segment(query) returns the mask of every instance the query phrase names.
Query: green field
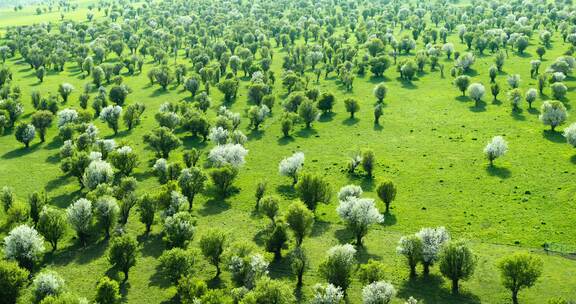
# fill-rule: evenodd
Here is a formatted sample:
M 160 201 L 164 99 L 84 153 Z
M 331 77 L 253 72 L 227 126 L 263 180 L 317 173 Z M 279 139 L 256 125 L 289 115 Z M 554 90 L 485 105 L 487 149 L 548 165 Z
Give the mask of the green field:
M 365 75 L 356 75 L 351 92 L 346 90 L 334 72 L 317 82 L 309 66 L 306 73 L 311 79 L 309 86 L 336 95 L 333 114 L 323 115 L 308 130 L 302 123 L 295 125 L 292 137 L 284 137 L 281 132 L 282 102 L 288 95 L 281 81 L 283 58 L 289 53 L 270 39 L 274 55 L 271 68 L 277 78 L 272 90 L 277 99 L 271 115 L 256 132 L 250 128 L 247 110 L 251 105 L 247 97 L 250 78 L 239 72 L 240 88 L 236 99 L 227 105 L 242 116 L 241 130 L 248 137 L 246 162 L 234 183 L 235 191 L 226 198 L 216 195 L 212 185 L 195 198 L 193 214 L 197 220 L 197 232 L 189 248 L 198 248 L 198 241 L 209 228 L 219 227 L 227 232 L 231 241 L 253 243 L 264 251 L 261 237 L 269 222 L 267 218 L 254 212 L 254 190 L 261 180 L 268 181 L 268 193 L 281 197 L 280 214 L 299 196 L 290 186 L 291 180 L 278 174 L 278 162 L 298 151 L 307 155 L 303 171 L 324 176 L 335 192 L 330 203 L 318 205 L 313 231 L 303 245 L 310 256 L 311 268 L 305 275 L 300 301 L 305 304 L 312 296 L 312 285 L 325 282 L 317 270 L 330 246 L 353 242 L 354 238 L 336 212 L 338 188 L 350 184 L 362 185 L 365 197 L 376 198 L 375 188 L 380 180 L 392 179 L 399 192 L 383 224 L 372 226 L 357 257 L 359 264 L 375 258 L 386 266 L 385 279 L 395 286 L 397 293 L 393 303 L 403 303 L 410 295 L 425 303 L 511 303 L 509 292 L 501 284 L 496 264 L 501 257 L 518 252 L 530 252 L 540 257 L 544 263 L 543 274 L 535 286 L 520 293 L 520 303 L 545 303 L 553 296 L 576 300 L 576 262 L 569 257 L 576 247 L 575 183 L 576 153 L 562 135 L 562 130 L 573 122 L 574 76 L 568 75 L 564 83 L 569 87 L 564 103 L 568 111 L 568 120 L 553 133 L 539 120 L 540 108 L 545 100 L 553 99 L 548 86 L 535 102 L 531 110 L 523 100 L 520 111 L 513 111 L 506 96 L 509 89 L 506 76 L 519 73 L 521 92 L 537 87 L 537 79 L 530 78 L 530 61 L 538 58 L 536 48 L 541 45 L 536 31 L 523 55 L 510 48 L 503 69 L 496 79 L 502 89 L 497 102 L 491 99 L 488 70 L 495 60 L 489 49 L 482 54 L 475 53 L 476 61 L 467 74 L 476 82 L 483 83 L 487 91 L 479 107 L 469 97 L 461 97 L 450 73 L 454 60 L 442 55 L 439 62 L 445 66 L 443 77 L 428 65 L 411 81 L 401 80 L 394 64 L 380 77 L 373 77 L 367 68 Z M 59 149 L 62 144 L 55 121 L 48 130 L 45 144 L 36 137 L 28 149 L 16 140 L 13 127 L 0 137 L 0 186 L 8 185 L 14 189 L 18 201 L 25 202 L 31 192 L 45 189 L 51 204 L 63 209 L 85 194 L 75 178 L 60 171 Z M 453 239 L 466 239 L 479 261 L 471 280 L 462 282 L 460 296 L 450 295 L 450 281 L 442 277 L 438 267 L 432 267 L 431 277 L 411 279 L 404 258 L 395 252 L 400 236 L 416 233 L 422 227 L 446 226 Z M 141 124 L 129 132 L 122 123 L 117 136 L 99 118 L 92 121 L 100 130 L 99 136 L 126 143 L 138 153 L 140 163 L 132 174 L 138 181 L 137 194 L 151 193 L 161 186 L 151 170 L 156 154 L 142 141 L 143 135 L 158 127 L 154 116 L 162 103 L 188 101 L 190 93 L 174 82 L 165 90 L 149 82 L 146 72 L 158 65 L 148 56 L 141 72 L 131 75 L 122 70 L 123 83 L 132 89 L 126 104 L 138 102 L 147 105 Z M 121 285 L 122 301 L 128 303 L 177 303 L 176 287 L 158 273 L 158 258 L 168 246 L 162 238 L 162 225 L 159 214 L 149 236 L 144 236 L 144 225 L 138 220 L 138 209 L 134 208 L 125 230 L 139 240 L 139 254 L 136 266 L 130 270 L 130 281 Z M 57 271 L 65 280 L 69 292 L 93 300 L 97 281 L 105 274 L 121 280 L 122 276 L 111 269 L 107 257 L 108 240 L 95 232 L 86 249 L 79 245 L 71 228 L 55 253 L 46 253 L 39 266 Z M 67 82 L 76 87 L 66 104 L 59 108 L 80 108 L 78 100 L 84 84 L 93 80 L 81 72 L 73 59 L 67 62 L 63 72 L 49 70 L 42 84 L 36 77 L 34 69 L 18 53 L 4 63 L 13 73 L 13 84 L 21 88 L 24 113 L 18 120 L 28 122 L 34 112 L 30 99 L 31 91 L 57 94 L 60 83 Z M 35 15 L 36 6 L 25 6 L 21 12 L 6 8 L 0 10 L 1 46 L 8 27 L 50 22 L 56 25 L 60 22 L 60 12 Z M 373 179 L 358 174 L 348 175 L 346 167 L 351 153 L 365 149 L 374 150 L 377 162 Z M 184 144 L 170 155 L 170 161 L 181 161 L 183 152 L 192 148 L 203 150 L 202 163 L 215 144 L 195 137 L 179 126 L 174 132 Z M 195 267 L 195 276 L 208 280 L 210 287 L 227 289 L 233 286 L 229 272 L 224 269 L 221 281 L 213 281 L 214 267 L 201 259 Z M 486 143 L 496 135 L 503 135 L 509 146 L 509 152 L 490 166 L 483 153 Z M 556 31 L 542 61 L 541 72 L 571 47 Z M 379 126 L 373 122 L 374 86 L 383 81 L 388 89 Z M 287 259 L 270 263 L 270 276 L 296 284 Z M 211 122 L 215 121 L 217 109 L 224 103 L 224 95 L 213 85 L 209 91 L 213 102 L 207 113 Z M 89 1 L 80 1 L 77 11 L 64 13 L 64 20 L 85 23 Z M 347 297 L 349 303 L 361 303 L 362 285 L 355 276 Z M 344 100 L 350 96 L 359 101 L 361 110 L 351 119 L 344 106 Z M 453 29 L 448 39 L 462 55 L 467 49 Z M 193 73 L 192 65 L 181 48 L 176 62 L 187 65 L 189 75 Z M 398 61 L 414 57 L 415 52 L 426 47 L 421 38 L 410 55 L 398 55 Z M 4 223 L 0 231 L 2 239 L 11 230 L 5 213 L 0 213 Z M 33 294 L 29 286 L 20 297 L 19 303 L 29 303 Z M 412 34 L 398 25 L 392 30 L 395 37 Z M 93 22 L 109 20 L 102 12 L 96 12 Z M 120 62 L 119 58 L 110 51 L 105 62 Z M 544 243 L 561 252 L 547 254 L 543 249 Z M 335 36 L 351 30 L 338 25 Z M 353 33 L 347 41 L 350 45 L 358 45 Z M 340 13 L 344 1 L 334 1 Z M 304 45 L 304 39 L 300 36 L 295 44 Z M 385 205 L 378 200 L 377 207 L 383 211 Z M 174 58 L 169 58 L 169 65 L 174 67 Z M 357 1 L 361 7 L 370 1 Z M 436 28 L 430 20 L 426 26 Z M 140 8 L 143 3 L 131 3 Z M 308 44 L 317 43 L 312 37 Z

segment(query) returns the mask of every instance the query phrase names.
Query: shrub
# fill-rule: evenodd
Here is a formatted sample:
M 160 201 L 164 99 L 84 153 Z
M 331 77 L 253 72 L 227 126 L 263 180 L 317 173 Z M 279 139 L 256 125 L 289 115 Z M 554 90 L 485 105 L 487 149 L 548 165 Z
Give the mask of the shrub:
M 512 74 L 507 77 L 507 81 L 511 88 L 514 89 L 518 88 L 521 80 L 520 75 L 516 74 Z
M 300 152 L 295 152 L 292 156 L 284 158 L 279 164 L 279 171 L 280 175 L 290 177 L 293 179 L 293 185 L 297 184 L 298 178 L 298 174 L 303 167 L 305 158 L 304 153 Z
M 288 206 L 285 215 L 285 219 L 290 229 L 292 230 L 295 237 L 296 245 L 298 247 L 300 247 L 302 243 L 305 236 L 311 232 L 314 221 L 314 216 L 313 212 L 308 209 L 303 203 L 299 202 L 295 202 Z
M 454 83 L 462 93 L 462 96 L 465 96 L 466 91 L 468 88 L 470 84 L 470 77 L 466 75 L 459 75 L 454 81 Z
M 360 106 L 357 100 L 350 98 L 344 100 L 345 107 L 347 112 L 350 113 L 350 118 L 353 119 L 356 112 L 357 112 L 360 110 Z
M 244 252 L 239 252 L 239 254 L 232 255 L 228 263 L 228 268 L 231 273 L 233 282 L 238 286 L 242 286 L 251 289 L 254 287 L 257 280 L 262 277 L 267 276 L 269 263 L 264 258 L 262 255 L 257 253 L 251 254 Z
M 385 276 L 385 265 L 381 262 L 371 259 L 369 259 L 367 263 L 359 266 L 358 272 L 358 276 L 361 283 L 366 284 L 370 284 L 379 281 L 383 280 Z
M 305 122 L 306 128 L 310 128 L 312 123 L 313 122 L 317 120 L 319 115 L 317 110 L 312 101 L 305 99 L 298 107 L 298 114 L 300 118 Z
M 362 160 L 361 164 L 369 179 L 373 177 L 373 172 L 376 160 L 375 159 L 375 155 L 373 151 L 371 150 L 365 150 L 362 154 Z
M 246 294 L 242 302 L 248 304 L 265 303 L 286 304 L 295 303 L 296 299 L 293 293 L 291 288 L 288 284 L 283 281 L 278 280 L 274 280 L 267 277 L 261 277 L 256 283 L 255 288 Z
M 156 151 L 156 156 L 168 159 L 170 152 L 175 149 L 179 147 L 181 143 L 180 139 L 173 134 L 171 130 L 165 127 L 160 127 L 147 134 L 143 138 L 144 142 L 148 144 L 152 149 Z
M 320 284 L 316 284 L 314 287 L 314 292 L 313 297 L 310 303 L 313 304 L 341 304 L 344 298 L 344 294 L 343 289 L 332 284 L 328 284 L 324 285 Z
M 383 201 L 386 207 L 386 209 L 385 213 L 389 213 L 389 209 L 390 205 L 395 198 L 397 190 L 396 187 L 391 180 L 386 180 L 378 184 L 376 191 L 377 193 L 379 198 Z
M 178 179 L 178 184 L 183 193 L 186 197 L 188 201 L 189 205 L 189 210 L 192 210 L 193 202 L 195 195 L 201 192 L 204 188 L 205 183 L 207 179 L 206 174 L 200 169 L 195 167 L 191 167 L 182 170 Z
M 560 82 L 555 82 L 550 86 L 552 91 L 553 97 L 558 100 L 564 99 L 568 90 L 565 84 L 564 84 Z
M 20 266 L 29 270 L 31 270 L 36 262 L 44 252 L 44 239 L 35 229 L 25 225 L 20 225 L 10 231 L 4 239 L 4 256 L 8 259 L 17 261 Z
M 268 235 L 266 236 L 265 241 L 266 251 L 274 253 L 275 260 L 280 260 L 282 257 L 281 250 L 287 248 L 288 235 L 287 232 L 287 225 L 281 221 L 275 223 Z
M 99 116 L 101 120 L 107 124 L 114 132 L 115 136 L 118 133 L 119 123 L 121 117 L 122 111 L 122 107 L 118 105 L 109 105 L 111 106 L 104 107 L 101 111 Z
M 146 234 L 148 234 L 153 223 L 154 223 L 155 213 L 157 206 L 156 200 L 149 195 L 145 195 L 141 197 L 139 204 L 140 221 L 145 225 L 146 229 Z
M 574 123 L 572 124 L 564 130 L 563 135 L 571 146 L 576 147 L 576 123 Z
M 133 151 L 131 147 L 127 146 L 123 146 L 115 150 L 110 153 L 109 158 L 110 163 L 119 171 L 122 176 L 129 176 L 132 172 L 139 164 L 138 159 L 138 155 Z

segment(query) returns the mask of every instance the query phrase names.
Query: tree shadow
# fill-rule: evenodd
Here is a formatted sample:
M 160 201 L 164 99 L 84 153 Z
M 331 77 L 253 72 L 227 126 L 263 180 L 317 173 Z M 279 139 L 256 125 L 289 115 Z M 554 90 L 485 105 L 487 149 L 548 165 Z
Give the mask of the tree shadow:
M 151 275 L 148 282 L 148 286 L 156 286 L 164 289 L 169 287 L 173 285 L 173 281 L 172 283 L 165 275 L 161 269 L 159 265 L 158 267 L 157 265 L 156 270 L 152 276 Z
M 249 141 L 255 140 L 259 140 L 260 139 L 264 136 L 265 132 L 266 131 L 260 130 L 256 130 L 252 129 L 250 133 L 248 133 L 247 137 Z
M 397 223 L 397 219 L 395 215 L 395 214 L 388 212 L 389 213 L 384 213 L 384 221 L 382 224 L 382 225 L 388 227 L 386 226 L 391 226 L 396 224 Z
M 357 260 L 359 264 L 364 264 L 371 260 L 379 261 L 383 259 L 380 255 L 374 254 L 369 253 L 365 245 L 362 246 L 356 246 L 357 251 L 356 256 Z
M 425 277 L 418 277 L 405 281 L 398 289 L 398 297 L 403 298 L 407 298 L 411 296 L 417 299 L 422 299 L 424 303 L 464 304 L 477 304 L 481 303 L 479 298 L 477 296 L 465 291 L 461 291 L 460 295 L 452 295 L 449 289 L 443 287 L 443 279 L 437 275 L 431 274 Z
M 61 175 L 54 179 L 49 181 L 45 186 L 45 190 L 49 192 L 50 191 L 54 189 L 58 188 L 67 184 L 68 184 L 68 176 L 66 175 Z
M 92 245 L 88 246 L 85 248 L 79 250 L 78 253 L 79 253 L 77 257 L 76 262 L 80 264 L 87 264 L 101 257 L 105 252 L 108 246 L 108 240 L 104 239 L 97 242 Z
M 143 257 L 152 257 L 156 258 L 160 257 L 165 249 L 165 244 L 162 239 L 162 234 L 150 234 L 146 235 L 141 235 L 136 238 L 141 246 L 140 251 Z
M 305 138 L 309 138 L 310 136 L 318 134 L 316 133 L 318 132 L 314 129 L 310 127 L 311 128 L 303 128 L 301 129 L 297 132 L 296 133 L 297 136 Z
M 67 208 L 75 199 L 79 197 L 81 193 L 80 189 L 77 190 L 72 192 L 67 192 L 57 196 L 51 198 L 51 200 L 52 204 L 61 208 Z
M 493 165 L 491 166 L 489 165 L 485 167 L 486 172 L 491 176 L 496 176 L 500 178 L 505 179 L 509 178 L 511 176 L 511 172 L 508 168 L 504 167 L 498 167 Z
M 324 233 L 330 229 L 330 226 L 333 225 L 329 222 L 317 220 L 315 220 L 311 231 L 311 236 L 314 237 L 323 235 Z
M 169 90 L 168 89 L 164 89 L 160 87 L 152 92 L 153 93 L 148 96 L 151 97 L 157 97 L 169 94 Z
M 355 236 L 346 228 L 342 228 L 335 231 L 334 232 L 334 237 L 339 240 L 340 243 L 350 243 L 355 240 Z
M 202 140 L 202 138 L 194 136 L 186 136 L 182 138 L 182 140 L 183 146 L 185 150 L 188 150 L 194 148 L 198 149 L 202 149 L 208 145 L 207 141 Z
M 467 102 L 471 100 L 468 96 L 458 95 L 460 96 L 455 97 L 454 99 L 461 102 Z
M 342 121 L 342 124 L 348 126 L 354 125 L 358 123 L 359 121 L 359 119 L 357 118 L 352 118 L 350 117 Z
M 404 80 L 400 79 L 399 81 L 401 82 L 401 87 L 405 89 L 414 90 L 418 88 L 418 86 L 413 83 L 413 81 Z
M 41 144 L 40 143 L 36 143 L 27 148 L 25 147 L 21 147 L 5 153 L 2 157 L 4 159 L 11 159 L 21 157 L 29 154 L 35 151 L 39 148 Z
M 574 164 L 576 164 L 576 154 L 572 156 L 571 155 L 570 161 Z
M 318 120 L 320 122 L 327 122 L 332 121 L 334 116 L 336 116 L 336 113 L 332 112 L 328 112 L 321 114 Z
M 295 141 L 295 139 L 291 136 L 283 136 L 277 140 L 277 143 L 280 145 L 286 145 Z
M 538 109 L 534 108 L 530 108 L 526 111 L 528 111 L 528 113 L 535 115 L 539 115 L 540 113 L 540 111 Z
M 289 258 L 283 257 L 280 259 L 278 259 L 271 262 L 269 267 L 270 271 L 269 274 L 272 279 L 281 279 L 290 278 L 292 275 L 291 267 Z
M 513 110 L 511 111 L 511 115 L 515 120 L 522 121 L 526 120 L 526 117 L 523 115 L 521 110 L 519 109 L 515 110 Z
M 46 162 L 54 164 L 59 162 L 60 161 L 60 157 L 58 153 L 51 155 L 46 158 Z
M 544 130 L 542 131 L 543 137 L 552 142 L 557 143 L 562 143 L 566 142 L 565 138 L 564 137 L 561 133 L 555 131 L 549 130 Z
M 281 195 L 279 196 L 285 197 L 289 199 L 295 199 L 297 196 L 297 194 L 293 186 L 284 184 L 283 185 L 279 185 L 276 187 L 276 191 Z
M 485 112 L 486 110 L 486 102 L 483 101 L 479 101 L 478 103 L 470 107 L 469 106 L 470 111 L 475 112 Z
M 131 286 L 130 282 L 126 281 L 127 282 L 121 282 L 120 285 L 121 303 L 127 303 L 128 301 L 127 296 Z
M 383 130 L 383 126 L 382 125 L 378 123 L 374 123 L 373 126 L 373 130 L 378 131 L 379 131 Z
M 226 202 L 224 198 L 220 195 L 220 197 L 208 200 L 209 201 L 204 202 L 203 207 L 203 208 L 199 210 L 199 214 L 203 216 L 207 216 L 212 215 L 219 214 L 228 210 L 231 208 L 230 204 Z

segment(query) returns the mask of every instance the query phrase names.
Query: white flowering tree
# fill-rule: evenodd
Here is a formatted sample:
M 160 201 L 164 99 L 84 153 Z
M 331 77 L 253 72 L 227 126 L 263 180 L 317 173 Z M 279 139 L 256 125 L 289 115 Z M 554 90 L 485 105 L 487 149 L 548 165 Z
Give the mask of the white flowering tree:
M 63 293 L 65 288 L 65 282 L 59 274 L 53 271 L 43 271 L 37 275 L 32 284 L 32 289 L 34 293 L 35 301 L 37 303 L 41 302 L 45 298 L 49 296 L 57 297 Z
M 66 209 L 68 221 L 76 232 L 77 236 L 81 243 L 85 245 L 87 237 L 89 234 L 92 224 L 92 202 L 86 199 L 82 198 L 76 201 Z
M 189 212 L 179 212 L 171 216 L 167 217 L 164 223 L 164 231 L 166 239 L 170 245 L 174 247 L 185 248 L 192 239 L 196 231 L 192 217 Z
M 231 273 L 233 281 L 238 285 L 249 289 L 253 288 L 257 280 L 268 275 L 268 268 L 269 264 L 261 254 L 257 253 L 248 254 L 240 253 L 231 257 L 228 263 L 228 269 Z
M 352 185 L 347 185 L 341 188 L 338 193 L 338 197 L 339 201 L 344 201 L 350 198 L 359 198 L 362 196 L 363 192 L 362 188 L 360 186 L 354 185 L 350 184 Z
M 222 145 L 226 144 L 227 141 L 229 136 L 229 131 L 225 129 L 220 126 L 218 126 L 210 129 L 210 134 L 209 132 L 208 138 L 213 142 L 218 145 Z
M 62 110 L 58 112 L 57 117 L 58 115 L 58 121 L 57 125 L 59 128 L 69 123 L 73 123 L 78 119 L 78 115 L 77 111 L 73 109 L 68 108 Z
M 336 210 L 340 218 L 346 222 L 348 227 L 355 236 L 357 246 L 362 246 L 362 238 L 367 234 L 370 225 L 383 222 L 384 218 L 380 213 L 376 207 L 373 199 L 350 196 L 346 200 L 340 201 L 340 203 Z
M 72 84 L 68 83 L 63 83 L 59 85 L 58 91 L 62 98 L 64 103 L 66 103 L 70 94 L 74 91 L 74 87 Z
M 4 256 L 8 259 L 17 261 L 21 267 L 31 270 L 45 250 L 44 243 L 44 238 L 33 228 L 26 225 L 20 225 L 10 231 L 8 235 L 4 239 Z
M 525 95 L 525 99 L 528 104 L 529 104 L 529 108 L 532 108 L 532 103 L 536 100 L 538 93 L 536 89 L 532 88 L 529 88 L 531 89 L 528 89 Z
M 576 147 L 576 123 L 572 123 L 571 125 L 564 130 L 563 135 L 571 146 Z
M 439 227 L 435 228 L 424 228 L 419 231 L 416 235 L 422 242 L 422 258 L 423 270 L 425 275 L 429 274 L 429 270 L 432 265 L 438 260 L 439 254 L 442 246 L 450 240 L 450 236 L 448 232 L 445 227 Z
M 316 284 L 313 289 L 314 289 L 314 294 L 310 304 L 338 304 L 343 303 L 344 295 L 342 289 L 331 284 L 321 285 L 323 284 Z
M 396 291 L 392 284 L 384 281 L 378 281 L 370 284 L 366 286 L 362 289 L 362 304 L 390 304 L 395 295 Z
M 34 138 L 36 134 L 36 130 L 34 126 L 32 124 L 20 123 L 16 126 L 16 127 L 14 132 L 16 140 L 24 144 L 26 148 L 28 148 L 30 143 Z
M 100 119 L 104 122 L 113 130 L 115 135 L 118 133 L 119 123 L 121 117 L 122 111 L 122 107 L 117 105 L 111 105 L 102 109 L 100 113 Z
M 475 103 L 477 107 L 479 103 L 483 97 L 485 93 L 485 87 L 480 83 L 473 83 L 467 88 L 469 97 L 473 99 Z
M 541 108 L 541 114 L 539 118 L 544 125 L 548 125 L 551 127 L 551 131 L 555 131 L 556 127 L 564 123 L 567 117 L 567 111 L 563 103 L 557 100 L 550 101 L 545 101 Z
M 91 190 L 95 189 L 98 185 L 111 183 L 113 181 L 114 173 L 112 166 L 108 162 L 100 160 L 93 160 L 88 166 L 84 172 L 82 181 L 84 186 Z
M 292 156 L 285 158 L 280 162 L 279 167 L 279 171 L 280 175 L 290 177 L 293 179 L 293 185 L 297 184 L 298 178 L 298 174 L 302 168 L 304 164 L 305 158 L 304 153 L 300 152 L 295 152 Z
M 222 167 L 226 165 L 230 165 L 235 168 L 243 166 L 245 162 L 245 157 L 249 151 L 239 144 L 225 144 L 223 145 L 219 145 L 210 150 L 208 157 L 208 160 L 213 167 Z
M 110 196 L 102 196 L 96 201 L 95 208 L 95 213 L 98 224 L 104 229 L 106 239 L 110 238 L 110 230 L 114 228 L 115 225 L 118 220 L 120 209 L 117 202 L 115 198 Z
M 351 275 L 356 266 L 356 261 L 355 257 L 356 253 L 356 249 L 350 244 L 346 244 L 344 245 L 336 245 L 328 250 L 326 259 L 320 266 L 320 273 L 329 283 L 339 287 L 344 291 L 345 293 L 351 282 Z
M 491 166 L 493 165 L 493 161 L 498 158 L 502 156 L 506 153 L 508 149 L 508 145 L 505 139 L 501 136 L 496 136 L 492 138 L 492 139 L 486 146 L 484 149 L 484 153 L 489 161 Z

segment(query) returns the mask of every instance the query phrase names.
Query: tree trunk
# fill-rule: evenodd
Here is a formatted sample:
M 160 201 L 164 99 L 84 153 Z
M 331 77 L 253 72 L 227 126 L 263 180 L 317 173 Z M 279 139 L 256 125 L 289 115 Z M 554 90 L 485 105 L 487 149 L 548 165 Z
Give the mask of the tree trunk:
M 191 211 L 193 207 L 193 202 L 195 194 L 193 193 L 191 194 L 190 195 L 190 196 L 188 200 L 189 204 L 189 211 Z
M 298 281 L 297 279 L 297 286 L 302 286 L 303 284 L 303 275 L 304 271 L 302 270 L 298 273 L 297 277 Z
M 513 304 L 518 304 L 518 291 L 512 291 L 512 298 Z
M 360 234 L 356 236 L 356 244 L 358 247 L 362 247 L 363 246 L 362 241 L 362 234 L 361 236 Z
M 452 279 L 452 294 L 456 295 L 459 294 L 459 288 L 458 281 L 460 280 L 456 279 Z
M 215 278 L 218 278 L 220 276 L 221 272 L 220 266 L 219 263 L 216 263 L 215 265 L 216 269 L 216 273 Z
M 426 262 L 424 262 L 423 265 L 423 274 L 425 275 L 429 275 L 430 271 L 430 263 Z
M 386 210 L 385 208 L 385 213 L 388 214 L 389 212 L 389 210 L 390 202 L 385 202 Z
M 129 269 L 124 269 L 124 279 L 123 283 L 124 282 L 128 281 L 129 273 Z

